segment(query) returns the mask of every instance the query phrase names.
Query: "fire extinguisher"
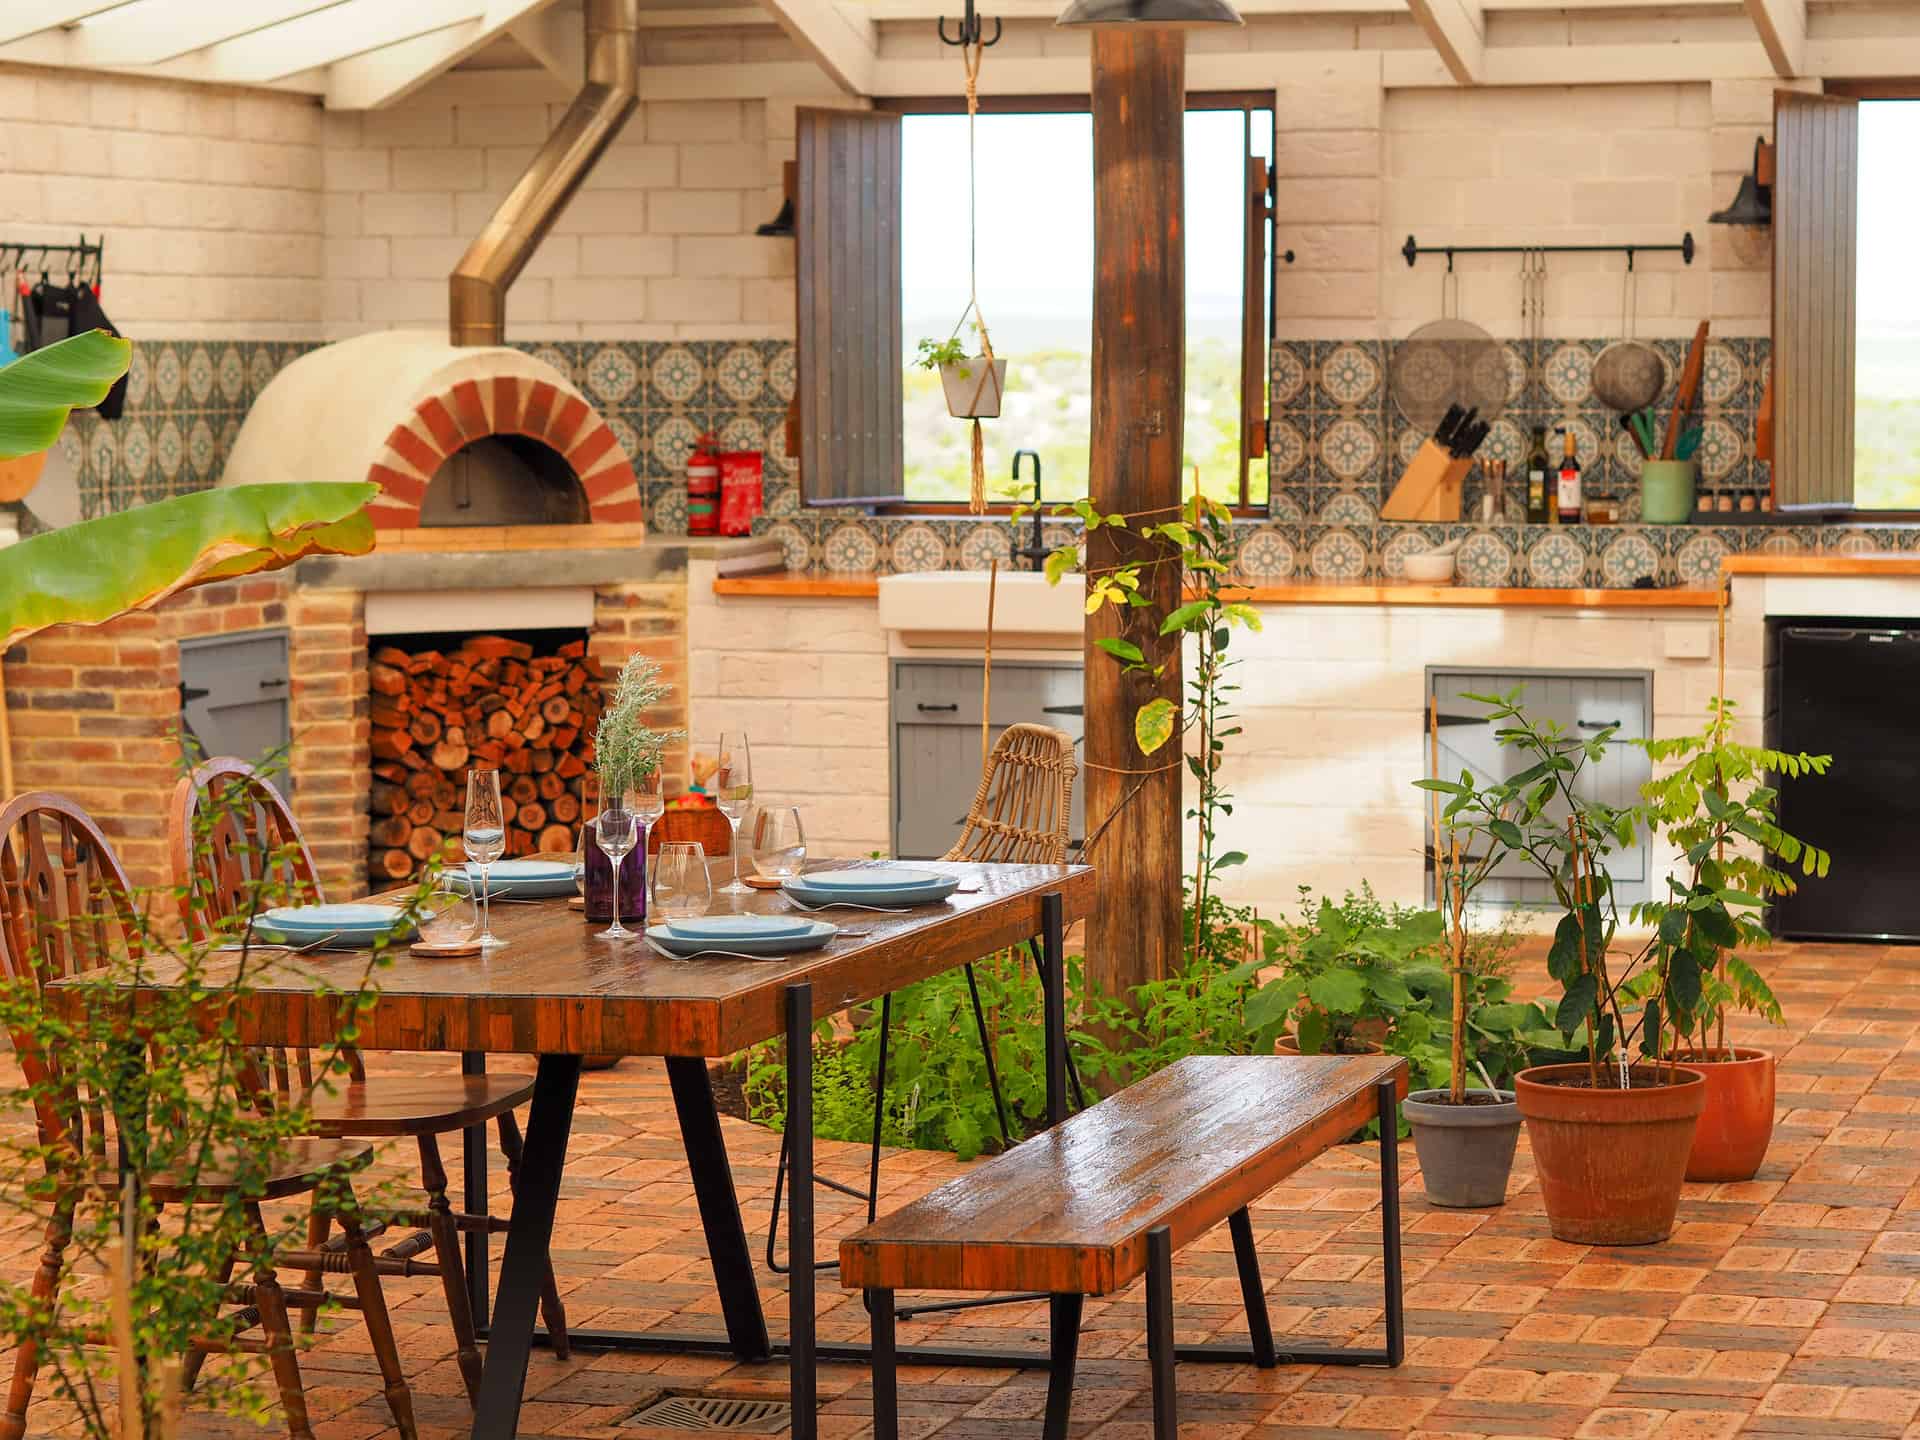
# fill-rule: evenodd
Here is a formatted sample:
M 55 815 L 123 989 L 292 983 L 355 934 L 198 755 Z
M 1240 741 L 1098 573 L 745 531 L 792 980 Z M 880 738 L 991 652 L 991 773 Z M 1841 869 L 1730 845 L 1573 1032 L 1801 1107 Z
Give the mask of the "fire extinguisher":
M 720 483 L 720 467 L 716 450 L 717 440 L 710 432 L 698 437 L 687 463 L 687 521 L 689 535 L 713 535 L 717 533 Z

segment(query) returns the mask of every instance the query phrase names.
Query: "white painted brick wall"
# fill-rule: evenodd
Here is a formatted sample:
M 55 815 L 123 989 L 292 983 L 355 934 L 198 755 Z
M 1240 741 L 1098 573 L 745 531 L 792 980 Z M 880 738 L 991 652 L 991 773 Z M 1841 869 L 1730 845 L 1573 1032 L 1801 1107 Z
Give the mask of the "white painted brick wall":
M 133 338 L 310 338 L 320 329 L 327 258 L 324 244 L 322 114 L 314 98 L 0 64 L 0 157 L 8 238 L 71 243 L 82 233 L 106 239 L 104 306 L 116 325 Z

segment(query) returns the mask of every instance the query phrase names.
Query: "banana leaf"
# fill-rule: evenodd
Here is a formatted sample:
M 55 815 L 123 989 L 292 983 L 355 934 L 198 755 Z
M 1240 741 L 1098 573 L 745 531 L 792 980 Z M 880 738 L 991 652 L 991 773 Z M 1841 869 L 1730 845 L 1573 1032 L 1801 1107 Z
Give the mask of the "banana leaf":
M 47 449 L 59 438 L 72 409 L 98 405 L 130 364 L 131 342 L 95 329 L 37 350 L 0 368 L 0 460 L 33 454 Z
M 147 608 L 188 587 L 284 567 L 310 554 L 360 555 L 373 550 L 376 532 L 363 507 L 378 489 L 367 483 L 296 483 L 241 486 L 191 493 L 84 522 L 24 540 L 0 554 L 0 650 L 56 624 L 100 624 L 128 611 Z

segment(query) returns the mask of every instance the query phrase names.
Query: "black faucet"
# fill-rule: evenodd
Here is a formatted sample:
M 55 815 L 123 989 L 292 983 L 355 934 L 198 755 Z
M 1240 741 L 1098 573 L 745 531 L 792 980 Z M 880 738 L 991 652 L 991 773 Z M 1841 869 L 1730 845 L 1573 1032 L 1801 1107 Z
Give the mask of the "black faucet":
M 1021 461 L 1024 456 L 1032 460 L 1034 472 L 1033 511 L 1033 534 L 1031 543 L 1014 551 L 1015 558 L 1029 559 L 1035 572 L 1042 571 L 1049 550 L 1044 541 L 1042 502 L 1042 462 L 1037 452 L 1023 449 L 1015 452 L 1012 458 L 1011 477 L 1017 483 L 1021 477 Z

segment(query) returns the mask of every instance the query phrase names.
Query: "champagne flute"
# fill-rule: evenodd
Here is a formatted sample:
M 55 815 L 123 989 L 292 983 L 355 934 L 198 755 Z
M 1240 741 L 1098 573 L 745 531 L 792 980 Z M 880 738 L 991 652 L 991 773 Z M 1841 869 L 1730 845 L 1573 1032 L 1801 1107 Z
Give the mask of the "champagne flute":
M 507 944 L 493 935 L 490 928 L 490 867 L 503 856 L 505 848 L 505 831 L 498 770 L 476 769 L 469 773 L 463 837 L 465 851 L 471 866 L 478 865 L 480 872 L 480 891 L 481 933 L 478 942 L 483 951 Z
M 745 895 L 753 892 L 740 879 L 740 827 L 752 797 L 753 789 L 748 738 L 744 731 L 722 732 L 718 749 L 717 766 L 712 779 L 712 791 L 717 807 L 728 820 L 732 831 L 731 849 L 733 862 L 732 881 L 719 892 L 729 895 Z
M 653 886 L 654 910 L 665 919 L 689 919 L 705 914 L 710 907 L 712 894 L 710 874 L 703 847 L 697 842 L 665 842 L 655 859 Z
M 635 934 L 621 924 L 619 891 L 620 869 L 624 857 L 634 849 L 637 833 L 637 823 L 635 813 L 626 807 L 624 796 L 615 795 L 608 797 L 595 820 L 595 832 L 599 845 L 612 862 L 612 923 L 600 937 L 612 940 L 631 938 Z
M 651 827 L 664 813 L 665 804 L 662 771 L 657 768 L 635 780 L 632 797 L 632 808 L 640 826 L 639 846 L 642 856 L 643 875 Z

